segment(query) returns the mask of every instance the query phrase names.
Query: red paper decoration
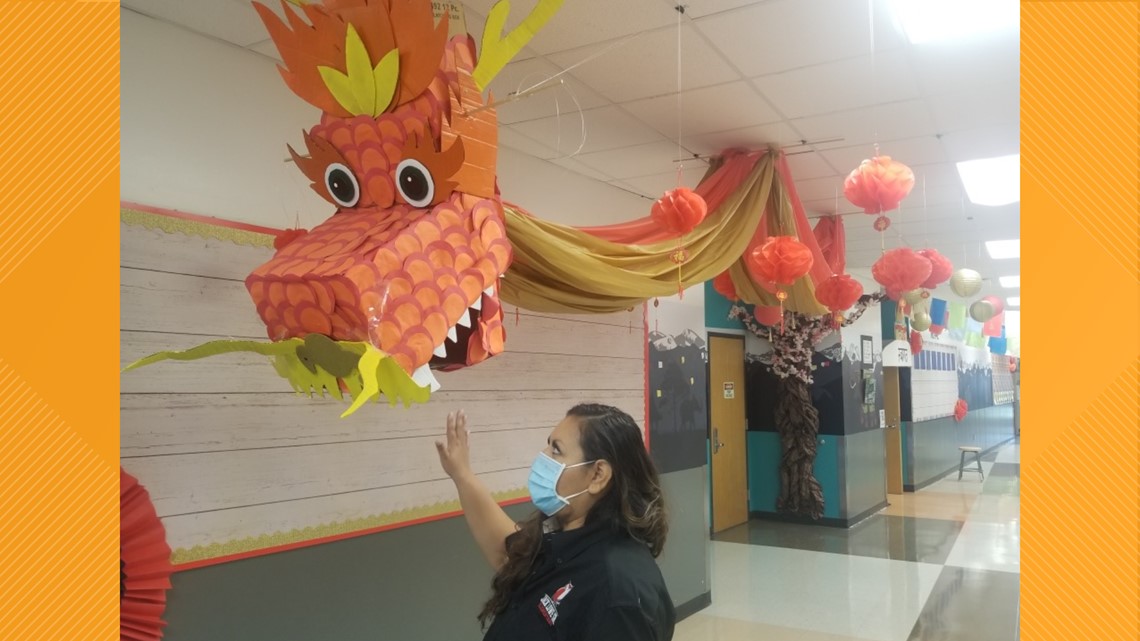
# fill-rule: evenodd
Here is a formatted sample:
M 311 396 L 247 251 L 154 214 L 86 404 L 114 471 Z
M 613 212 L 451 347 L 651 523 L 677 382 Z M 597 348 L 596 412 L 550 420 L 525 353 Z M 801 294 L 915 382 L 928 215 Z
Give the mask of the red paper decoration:
M 854 305 L 863 293 L 863 286 L 848 274 L 834 274 L 817 286 L 815 291 L 816 299 L 833 313 L 838 314 Z
M 945 326 L 941 325 L 931 325 L 930 330 L 931 335 L 936 337 L 941 335 L 945 330 Z
M 859 167 L 852 171 L 844 182 L 844 195 L 849 202 L 863 209 L 865 213 L 876 215 L 897 208 L 900 202 L 909 194 L 915 183 L 914 175 L 910 168 L 886 156 L 877 156 L 864 160 Z
M 953 273 L 953 266 L 950 260 L 940 254 L 937 250 L 928 248 L 920 250 L 916 253 L 926 258 L 931 262 L 932 268 L 930 276 L 921 285 L 923 288 L 932 289 L 949 280 Z
M 758 275 L 764 280 L 779 285 L 790 285 L 810 271 L 814 260 L 811 250 L 793 236 L 775 236 L 753 251 L 750 257 Z
M 713 289 L 719 293 L 727 299 L 734 302 L 739 298 L 729 272 L 724 272 L 713 279 Z
M 982 298 L 981 301 L 988 302 L 992 307 L 994 311 L 993 317 L 996 317 L 1004 312 L 1004 301 L 999 297 L 990 295 Z
M 309 230 L 301 229 L 287 229 L 276 235 L 273 242 L 275 250 L 280 250 L 295 240 L 307 234 Z
M 954 410 L 954 417 L 957 422 L 963 421 L 967 414 L 968 410 L 968 405 L 966 401 L 960 398 L 956 403 Z
M 931 261 L 909 248 L 904 247 L 888 250 L 872 265 L 872 274 L 875 280 L 886 288 L 888 296 L 893 300 L 898 300 L 906 292 L 917 288 L 930 277 L 932 269 Z
M 774 326 L 783 322 L 783 315 L 781 307 L 777 306 L 756 306 L 754 309 L 754 316 L 759 323 L 766 326 Z
M 653 204 L 651 211 L 651 216 L 655 222 L 671 232 L 683 235 L 690 232 L 707 217 L 707 204 L 703 197 L 689 189 L 684 187 L 679 187 L 673 190 L 668 191 Z
M 923 350 L 924 342 L 920 333 L 916 331 L 912 330 L 910 334 L 909 341 L 912 354 L 915 355 L 919 354 Z
M 171 587 L 170 577 L 171 571 L 170 550 L 165 538 L 165 532 L 147 492 L 135 478 L 120 468 L 120 544 L 121 560 L 120 583 L 121 592 L 120 613 L 121 639 L 128 641 L 156 641 L 162 637 L 162 630 L 166 623 L 161 619 L 166 603 L 166 593 Z

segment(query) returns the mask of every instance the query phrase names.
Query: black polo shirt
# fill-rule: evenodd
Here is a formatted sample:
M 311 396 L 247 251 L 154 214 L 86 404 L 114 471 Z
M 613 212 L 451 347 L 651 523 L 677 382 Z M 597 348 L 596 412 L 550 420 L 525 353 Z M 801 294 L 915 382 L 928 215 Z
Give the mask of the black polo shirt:
M 673 635 L 675 620 L 674 608 L 660 571 L 647 546 L 622 533 L 614 532 L 605 524 L 593 524 L 567 532 L 545 533 L 531 576 L 514 594 L 507 609 L 495 618 L 483 641 L 522 641 L 539 640 L 578 641 L 669 641 Z

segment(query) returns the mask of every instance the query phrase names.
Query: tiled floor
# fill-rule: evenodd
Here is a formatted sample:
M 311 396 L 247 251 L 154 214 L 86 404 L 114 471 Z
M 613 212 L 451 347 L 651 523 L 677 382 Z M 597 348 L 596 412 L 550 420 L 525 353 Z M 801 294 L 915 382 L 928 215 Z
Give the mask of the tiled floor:
M 974 474 L 957 481 L 957 471 L 918 493 L 889 497 L 891 507 L 850 529 L 754 521 L 716 536 L 711 544 L 713 605 L 677 625 L 675 641 L 922 641 L 968 639 L 972 641 L 1015 641 L 1017 635 L 1019 564 L 1019 447 L 1013 443 L 983 457 L 984 483 Z

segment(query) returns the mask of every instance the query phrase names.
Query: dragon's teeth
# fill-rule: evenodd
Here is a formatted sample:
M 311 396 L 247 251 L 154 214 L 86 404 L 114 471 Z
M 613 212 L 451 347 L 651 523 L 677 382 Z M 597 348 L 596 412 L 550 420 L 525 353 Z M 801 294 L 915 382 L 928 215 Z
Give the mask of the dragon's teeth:
M 412 376 L 414 382 L 421 387 L 429 387 L 431 392 L 437 391 L 441 386 L 435 377 L 429 366 L 425 364 L 417 369 Z
M 434 355 L 441 358 L 447 358 L 447 353 L 445 345 L 442 343 L 437 346 L 433 352 Z
M 457 343 L 457 332 L 454 326 L 451 326 L 448 331 L 448 339 L 452 341 L 453 343 Z
M 464 311 L 460 318 L 455 325 L 471 328 L 471 322 L 469 310 L 464 310 Z
M 494 297 L 495 293 L 494 289 L 494 285 L 490 287 L 486 288 L 483 293 L 487 296 L 490 297 Z
M 470 309 L 473 309 L 477 311 L 481 310 L 481 301 L 482 297 L 481 296 L 476 299 L 476 300 L 470 307 Z

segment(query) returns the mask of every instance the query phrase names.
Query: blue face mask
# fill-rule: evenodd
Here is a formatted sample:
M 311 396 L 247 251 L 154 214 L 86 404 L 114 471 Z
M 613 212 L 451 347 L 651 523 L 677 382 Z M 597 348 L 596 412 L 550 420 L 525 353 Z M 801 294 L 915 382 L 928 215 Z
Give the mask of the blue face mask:
M 562 474 L 565 469 L 587 465 L 596 461 L 588 461 L 567 466 L 540 452 L 533 463 L 528 481 L 528 485 L 532 501 L 539 510 L 547 516 L 553 516 L 568 504 L 569 500 L 586 493 L 588 489 L 564 498 L 557 491 L 557 484 Z

